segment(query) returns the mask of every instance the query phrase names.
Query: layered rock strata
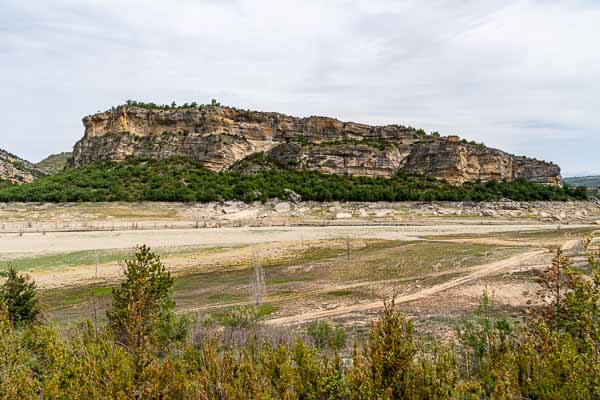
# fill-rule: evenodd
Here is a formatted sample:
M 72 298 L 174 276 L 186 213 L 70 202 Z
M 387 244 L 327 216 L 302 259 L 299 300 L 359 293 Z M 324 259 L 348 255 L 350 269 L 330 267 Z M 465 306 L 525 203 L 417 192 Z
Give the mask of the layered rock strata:
M 83 121 L 85 128 L 84 137 L 75 145 L 71 165 L 75 166 L 98 161 L 119 161 L 129 157 L 168 158 L 174 156 L 184 156 L 201 162 L 211 170 L 222 171 L 251 155 L 262 152 L 293 168 L 320 171 L 324 173 L 370 176 L 390 176 L 400 171 L 420 173 L 459 184 L 468 181 L 512 180 L 520 178 L 543 184 L 561 184 L 560 168 L 555 164 L 517 156 L 483 146 L 464 143 L 454 136 L 439 137 L 399 125 L 372 126 L 323 117 L 298 118 L 277 113 L 256 112 L 212 105 L 171 109 L 152 109 L 134 106 L 120 106 L 108 111 L 85 117 Z
M 37 177 L 45 175 L 45 172 L 38 169 L 35 165 L 8 152 L 0 149 L 0 181 L 10 181 L 8 182 L 19 184 L 32 182 Z

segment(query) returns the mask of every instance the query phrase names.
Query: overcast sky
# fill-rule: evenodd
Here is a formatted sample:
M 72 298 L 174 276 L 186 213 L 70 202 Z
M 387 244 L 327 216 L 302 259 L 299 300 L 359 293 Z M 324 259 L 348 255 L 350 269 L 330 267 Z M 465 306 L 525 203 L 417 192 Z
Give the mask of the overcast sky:
M 219 100 L 222 104 L 265 111 L 277 111 L 299 116 L 322 115 L 372 124 L 398 123 L 465 137 L 518 154 L 560 163 L 564 176 L 600 173 L 600 0 L 575 1 L 415 0 L 170 0 L 0 0 L 0 147 L 35 162 L 52 153 L 69 150 L 83 134 L 82 117 L 131 99 L 161 103 Z

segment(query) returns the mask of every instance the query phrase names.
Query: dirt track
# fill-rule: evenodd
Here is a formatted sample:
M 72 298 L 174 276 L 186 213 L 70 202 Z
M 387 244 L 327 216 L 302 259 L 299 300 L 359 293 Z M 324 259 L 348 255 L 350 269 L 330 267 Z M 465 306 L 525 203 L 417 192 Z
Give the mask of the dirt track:
M 548 261 L 550 254 L 548 250 L 537 250 L 514 256 L 507 259 L 488 264 L 478 266 L 471 269 L 471 272 L 464 276 L 436 285 L 421 290 L 411 294 L 396 297 L 396 304 L 410 302 L 424 299 L 433 295 L 479 279 L 487 276 L 496 274 L 502 271 L 509 270 L 513 268 L 520 268 L 526 265 L 537 265 L 542 264 Z M 265 321 L 266 325 L 296 325 L 312 321 L 318 319 L 338 317 L 355 312 L 362 312 L 382 308 L 385 303 L 381 300 L 377 301 L 340 307 L 330 310 L 323 310 L 297 315 L 272 319 Z M 575 240 L 568 243 L 565 247 L 571 247 L 579 241 Z

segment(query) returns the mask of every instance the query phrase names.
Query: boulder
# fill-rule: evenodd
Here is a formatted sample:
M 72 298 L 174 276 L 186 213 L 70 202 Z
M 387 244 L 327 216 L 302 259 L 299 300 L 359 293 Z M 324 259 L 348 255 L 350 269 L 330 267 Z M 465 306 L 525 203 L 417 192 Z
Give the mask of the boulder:
M 484 216 L 490 217 L 494 217 L 498 216 L 498 213 L 495 211 L 490 209 L 486 209 L 481 211 L 481 215 Z
M 336 219 L 350 219 L 352 218 L 352 214 L 348 212 L 337 212 L 335 216 Z
M 279 213 L 283 213 L 290 212 L 292 207 L 291 207 L 290 203 L 284 202 L 280 202 L 282 203 L 279 203 L 274 206 L 274 210 Z
M 382 209 L 380 210 L 375 210 L 374 213 L 376 217 L 383 217 L 391 215 L 393 215 L 393 211 L 388 209 Z
M 287 199 L 293 203 L 298 203 L 302 201 L 302 199 L 301 195 L 300 195 L 294 191 L 286 188 L 285 190 L 284 188 L 284 193 Z

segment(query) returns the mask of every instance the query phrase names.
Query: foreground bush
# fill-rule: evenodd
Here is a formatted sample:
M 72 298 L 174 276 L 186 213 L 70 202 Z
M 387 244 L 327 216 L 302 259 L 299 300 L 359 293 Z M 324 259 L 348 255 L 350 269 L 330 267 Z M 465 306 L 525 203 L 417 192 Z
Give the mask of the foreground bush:
M 400 173 L 390 178 L 352 177 L 322 174 L 314 171 L 295 171 L 269 166 L 270 169 L 250 174 L 234 171 L 215 173 L 204 168 L 200 163 L 178 158 L 167 160 L 149 160 L 133 159 L 120 163 L 101 163 L 66 170 L 55 175 L 41 178 L 30 184 L 0 188 L 0 201 L 61 202 L 100 201 L 160 201 L 205 202 L 232 200 L 249 201 L 266 200 L 272 198 L 287 198 L 284 189 L 290 189 L 300 194 L 304 200 L 327 201 L 491 201 L 507 198 L 517 201 L 562 201 L 588 198 L 586 190 L 540 185 L 521 180 L 510 182 L 466 183 L 458 187 L 429 177 Z
M 461 334 L 462 342 L 456 347 L 424 340 L 415 333 L 412 322 L 400 313 L 392 300 L 387 302 L 379 319 L 373 322 L 368 337 L 346 356 L 330 349 L 324 352 L 290 335 L 279 340 L 261 335 L 253 328 L 247 332 L 247 340 L 234 345 L 225 342 L 221 333 L 208 334 L 200 324 L 181 340 L 160 341 L 161 319 L 170 308 L 168 276 L 158 258 L 143 246 L 127 264 L 129 270 L 125 281 L 115 293 L 112 323 L 99 329 L 86 322 L 68 335 L 60 335 L 52 325 L 30 325 L 16 330 L 4 305 L 0 306 L 0 398 L 8 399 L 282 399 L 596 399 L 600 394 L 599 334 L 600 330 L 600 272 L 597 250 L 588 250 L 591 274 L 582 275 L 568 268 L 558 255 L 551 269 L 565 266 L 566 281 L 556 281 L 560 287 L 559 293 L 544 311 L 559 310 L 554 313 L 542 312 L 531 317 L 525 325 L 512 327 L 504 320 L 495 321 L 486 295 L 473 322 L 465 326 Z M 316 338 L 331 338 L 336 329 L 315 325 Z M 140 326 L 135 317 L 145 309 L 150 317 Z M 136 338 L 152 345 L 139 346 Z
M 6 273 L 0 273 L 0 278 L 5 277 L 4 283 L 0 284 L 0 304 L 4 305 L 6 313 L 12 324 L 19 325 L 30 324 L 34 322 L 38 316 L 40 311 L 36 295 L 36 287 L 34 282 L 30 281 L 26 275 L 19 274 L 10 264 Z

